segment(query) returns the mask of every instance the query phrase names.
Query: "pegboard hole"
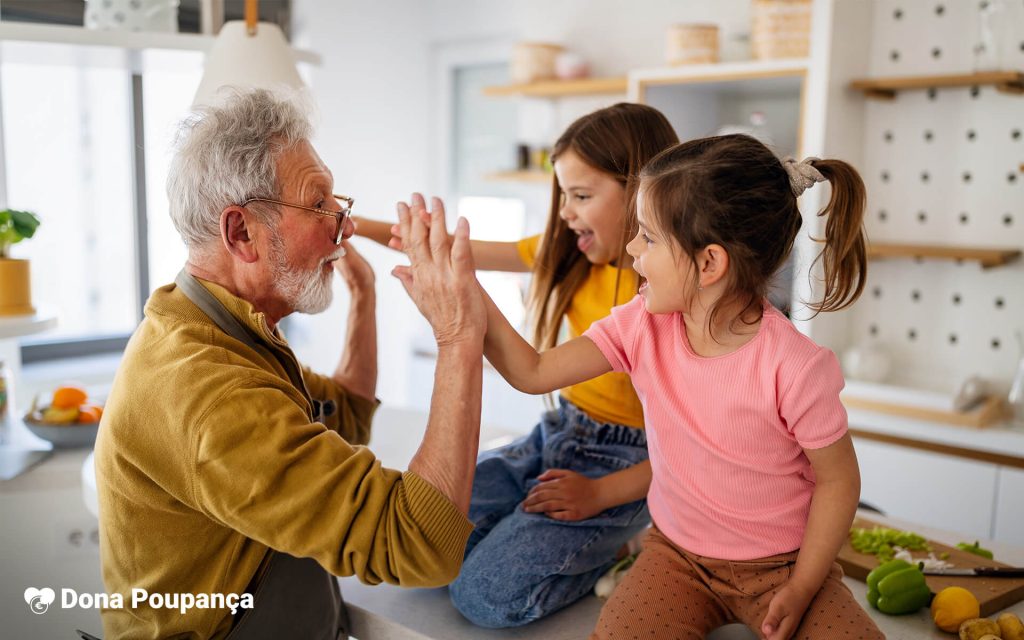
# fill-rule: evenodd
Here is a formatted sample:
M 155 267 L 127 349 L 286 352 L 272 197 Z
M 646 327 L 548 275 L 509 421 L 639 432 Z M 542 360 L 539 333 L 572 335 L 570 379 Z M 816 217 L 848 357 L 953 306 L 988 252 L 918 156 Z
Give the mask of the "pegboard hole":
M 945 9 L 944 5 L 940 4 L 936 5 L 935 10 L 936 15 L 941 16 L 945 13 Z
M 962 300 L 962 296 L 960 294 L 956 293 L 952 295 L 952 303 L 957 306 L 961 304 Z
M 1011 138 L 1016 141 L 1016 140 L 1020 140 L 1022 136 L 1022 133 L 1020 129 L 1013 129 L 1011 132 Z
M 880 222 L 886 222 L 888 218 L 888 213 L 884 210 L 880 210 L 878 213 L 878 217 Z
M 968 224 L 969 220 L 969 215 L 965 212 L 961 212 L 959 216 L 959 219 L 960 223 L 965 225 Z
M 962 181 L 966 183 L 970 183 L 972 179 L 972 174 L 969 172 L 964 172 L 962 175 Z
M 936 88 L 929 88 L 927 91 L 927 95 L 928 99 L 933 101 L 937 99 L 938 92 Z
M 890 175 L 888 171 L 883 171 L 880 176 L 882 181 L 884 182 L 888 182 L 890 178 Z
M 873 324 L 869 326 L 869 334 L 872 336 L 877 336 L 879 332 L 878 326 L 874 324 Z
M 1006 212 L 1002 219 L 1004 226 L 1012 226 L 1014 220 L 1012 214 Z
M 907 334 L 908 340 L 912 341 L 916 340 L 918 334 L 917 333 L 916 329 L 912 328 L 908 330 Z
M 930 130 L 925 130 L 924 135 L 924 137 L 925 141 L 930 142 L 933 140 L 934 136 L 933 132 Z
M 957 334 L 953 333 L 948 336 L 948 340 L 951 345 L 956 345 L 958 342 L 958 338 Z
M 1007 181 L 1011 184 L 1015 183 L 1017 180 L 1017 176 L 1016 172 L 1011 172 L 1007 174 Z
M 875 298 L 877 299 L 882 297 L 882 288 L 877 286 L 872 289 L 872 293 Z
M 995 350 L 999 350 L 1001 346 L 1001 342 L 999 338 L 993 338 L 990 343 L 992 349 Z
M 994 301 L 994 306 L 998 309 L 1003 309 L 1005 305 L 1005 300 L 1001 297 L 996 297 Z
M 980 88 L 977 86 L 973 86 L 970 90 L 970 94 L 971 98 L 975 99 L 979 97 L 980 93 Z
M 918 290 L 913 290 L 911 293 L 911 299 L 915 302 L 919 302 L 921 298 L 921 292 Z
M 941 57 L 941 50 L 939 47 L 935 47 L 931 50 L 931 54 L 933 58 L 937 59 Z
M 966 134 L 967 136 L 968 141 L 973 141 L 976 139 L 977 135 L 975 130 L 971 129 L 969 129 Z
M 903 17 L 903 13 L 902 9 L 898 8 L 896 9 L 895 9 L 893 13 L 893 17 L 895 20 L 899 20 Z
M 930 174 L 926 171 L 921 173 L 920 178 L 923 183 L 925 183 L 929 182 L 930 178 Z
M 919 211 L 917 214 L 917 219 L 919 223 L 923 224 L 927 222 L 927 213 L 924 211 Z
M 891 143 L 892 142 L 894 137 L 892 132 L 887 130 L 884 134 L 884 140 Z

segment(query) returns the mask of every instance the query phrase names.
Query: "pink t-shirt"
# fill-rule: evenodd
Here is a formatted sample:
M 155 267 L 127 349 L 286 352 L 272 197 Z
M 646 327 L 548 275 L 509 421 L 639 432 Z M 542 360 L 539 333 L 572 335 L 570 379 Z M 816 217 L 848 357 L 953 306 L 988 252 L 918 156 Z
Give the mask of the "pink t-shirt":
M 847 415 L 838 397 L 844 382 L 836 356 L 798 332 L 785 316 L 765 302 L 763 319 L 755 337 L 731 354 L 707 358 L 694 354 L 687 338 L 682 314 L 649 314 L 640 295 L 628 303 L 612 309 L 611 315 L 592 324 L 584 334 L 597 345 L 614 370 L 629 373 L 643 405 L 653 478 L 647 500 L 653 520 L 668 538 L 691 553 L 726 560 L 748 560 L 793 551 L 801 546 L 815 481 L 813 470 L 803 450 L 827 447 L 847 432 Z

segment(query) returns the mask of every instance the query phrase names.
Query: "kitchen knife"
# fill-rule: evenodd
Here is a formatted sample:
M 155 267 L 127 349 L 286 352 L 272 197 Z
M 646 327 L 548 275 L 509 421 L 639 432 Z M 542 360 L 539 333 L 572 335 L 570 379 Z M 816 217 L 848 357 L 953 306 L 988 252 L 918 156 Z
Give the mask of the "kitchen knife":
M 976 568 L 969 568 L 923 569 L 923 573 L 927 575 L 947 576 L 990 577 L 1024 577 L 1024 567 L 978 567 Z

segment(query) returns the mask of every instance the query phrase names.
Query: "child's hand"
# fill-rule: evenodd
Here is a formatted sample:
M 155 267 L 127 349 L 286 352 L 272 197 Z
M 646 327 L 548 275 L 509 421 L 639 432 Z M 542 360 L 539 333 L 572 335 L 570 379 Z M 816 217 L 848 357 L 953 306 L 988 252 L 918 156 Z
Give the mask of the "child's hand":
M 401 224 L 391 224 L 391 240 L 388 241 L 387 246 L 396 251 L 403 251 L 401 241 Z M 424 210 L 420 214 L 420 218 L 430 229 L 430 213 Z M 359 229 L 356 226 L 356 231 Z
M 601 500 L 601 493 L 598 480 L 594 480 L 575 472 L 562 469 L 550 469 L 538 476 L 539 484 L 532 488 L 523 503 L 524 512 L 544 513 L 555 520 L 574 521 L 590 518 L 604 511 L 607 507 Z
M 797 628 L 815 592 L 804 589 L 790 581 L 775 594 L 769 604 L 768 612 L 761 626 L 761 632 L 767 640 L 788 640 Z

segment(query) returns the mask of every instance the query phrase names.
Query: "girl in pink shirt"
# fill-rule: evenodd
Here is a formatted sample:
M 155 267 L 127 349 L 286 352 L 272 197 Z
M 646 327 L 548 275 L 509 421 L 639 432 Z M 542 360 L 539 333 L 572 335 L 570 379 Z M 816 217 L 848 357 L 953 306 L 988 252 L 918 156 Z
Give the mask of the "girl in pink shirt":
M 813 183 L 828 180 L 832 187 L 822 252 L 823 301 L 810 305 L 815 313 L 843 309 L 860 297 L 866 273 L 866 251 L 862 223 L 866 190 L 853 167 L 839 160 L 780 161 L 762 143 L 746 135 L 729 135 L 686 142 L 657 155 L 643 170 L 637 200 L 639 232 L 626 248 L 644 282 L 636 298 L 594 324 L 583 336 L 540 354 L 521 338 L 490 301 L 485 354 L 511 384 L 524 392 L 543 393 L 612 371 L 628 372 L 643 404 L 653 476 L 648 502 L 654 524 L 636 564 L 605 605 L 593 637 L 700 638 L 722 624 L 741 621 L 771 640 L 790 638 L 884 638 L 844 584 L 835 558 L 852 524 L 859 496 L 859 471 L 839 393 L 844 383 L 835 355 L 799 333 L 766 299 L 768 282 L 789 256 L 802 221 L 796 198 Z

